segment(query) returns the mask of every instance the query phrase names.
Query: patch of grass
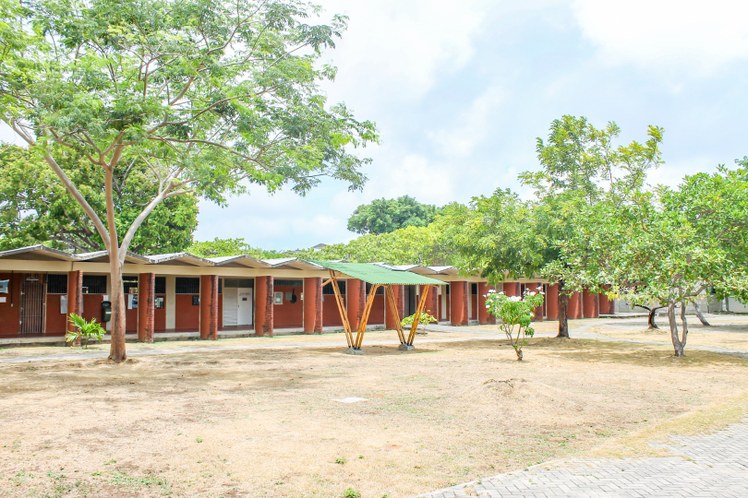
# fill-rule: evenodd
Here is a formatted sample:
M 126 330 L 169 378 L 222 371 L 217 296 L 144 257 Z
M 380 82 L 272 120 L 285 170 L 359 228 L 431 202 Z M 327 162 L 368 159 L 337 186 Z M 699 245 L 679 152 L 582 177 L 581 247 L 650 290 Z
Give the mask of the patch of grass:
M 667 443 L 669 438 L 674 435 L 694 436 L 707 434 L 716 432 L 732 424 L 742 421 L 748 411 L 748 393 L 744 393 L 727 401 L 723 401 L 703 407 L 693 412 L 660 422 L 635 433 L 611 441 L 591 451 L 589 456 L 623 458 L 637 456 L 669 456 L 670 452 L 661 445 Z
M 151 475 L 139 476 L 131 475 L 127 473 L 119 471 L 115 471 L 109 476 L 109 481 L 112 485 L 133 488 L 141 488 L 160 487 L 164 492 L 168 492 L 170 487 L 169 483 L 163 478 Z
M 346 464 L 347 460 L 343 457 L 339 457 L 335 459 L 335 463 L 341 465 L 342 465 Z
M 342 498 L 361 498 L 361 494 L 358 490 L 348 487 L 343 493 Z

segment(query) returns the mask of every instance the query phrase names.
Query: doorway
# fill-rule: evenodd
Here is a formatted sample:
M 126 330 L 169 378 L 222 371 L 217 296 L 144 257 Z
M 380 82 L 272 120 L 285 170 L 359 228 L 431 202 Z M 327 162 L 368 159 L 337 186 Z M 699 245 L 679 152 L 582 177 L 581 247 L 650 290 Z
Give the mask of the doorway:
M 45 304 L 45 288 L 43 274 L 26 274 L 22 281 L 21 288 L 20 335 L 40 335 L 44 333 Z
M 248 326 L 253 323 L 253 288 L 250 284 L 251 280 L 241 279 L 225 279 L 223 282 L 223 327 L 235 327 Z

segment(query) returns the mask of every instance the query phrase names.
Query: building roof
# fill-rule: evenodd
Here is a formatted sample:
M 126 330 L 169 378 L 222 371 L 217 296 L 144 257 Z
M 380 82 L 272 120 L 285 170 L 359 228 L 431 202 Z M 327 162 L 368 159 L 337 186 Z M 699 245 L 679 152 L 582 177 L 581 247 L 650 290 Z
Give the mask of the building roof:
M 377 264 L 359 263 L 346 263 L 330 261 L 315 261 L 314 263 L 324 268 L 330 269 L 347 276 L 358 279 L 370 284 L 377 285 L 443 285 L 442 281 L 407 271 L 390 269 Z

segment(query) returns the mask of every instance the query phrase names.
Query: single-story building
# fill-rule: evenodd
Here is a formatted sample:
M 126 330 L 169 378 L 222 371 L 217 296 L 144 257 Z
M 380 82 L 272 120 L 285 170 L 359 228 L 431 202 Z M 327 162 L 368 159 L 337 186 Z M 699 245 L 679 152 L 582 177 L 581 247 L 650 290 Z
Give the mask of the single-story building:
M 271 335 L 275 332 L 319 332 L 343 327 L 331 285 L 322 286 L 330 274 L 328 270 L 313 262 L 292 258 L 260 260 L 244 255 L 204 259 L 187 253 L 148 255 L 127 254 L 124 267 L 124 291 L 126 295 L 126 330 L 150 341 L 154 333 L 179 331 L 200 332 L 201 337 L 214 337 L 218 330 L 247 330 L 259 335 Z M 71 254 L 40 245 L 0 252 L 0 337 L 46 336 L 65 335 L 70 312 L 101 320 L 102 302 L 107 301 L 111 291 L 108 256 L 105 251 L 81 254 Z M 492 317 L 486 313 L 484 296 L 492 286 L 479 276 L 463 276 L 452 266 L 388 265 L 375 263 L 390 269 L 418 273 L 444 282 L 429 295 L 426 310 L 441 322 L 459 325 L 494 323 Z M 510 295 L 521 295 L 525 289 L 543 288 L 547 296 L 545 305 L 536 311 L 536 319 L 558 319 L 557 287 L 536 278 L 502 283 L 495 287 Z M 605 296 L 583 292 L 570 297 L 569 318 L 589 318 L 613 312 L 612 303 Z M 354 328 L 361 317 L 368 286 L 359 280 L 348 278 L 339 282 L 348 319 Z M 400 317 L 415 313 L 421 290 L 418 286 L 401 286 L 395 289 Z M 368 324 L 390 329 L 394 327 L 382 294 L 375 297 Z

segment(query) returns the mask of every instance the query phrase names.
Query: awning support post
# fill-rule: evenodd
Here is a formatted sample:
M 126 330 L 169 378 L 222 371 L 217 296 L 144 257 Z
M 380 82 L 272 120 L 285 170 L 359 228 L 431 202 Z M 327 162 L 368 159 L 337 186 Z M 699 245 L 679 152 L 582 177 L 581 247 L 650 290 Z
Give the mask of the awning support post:
M 413 346 L 413 343 L 418 326 L 420 321 L 421 315 L 424 311 L 428 296 L 432 286 L 428 285 L 423 287 L 423 292 L 420 299 L 414 318 L 408 338 L 407 342 L 404 344 L 407 346 Z

